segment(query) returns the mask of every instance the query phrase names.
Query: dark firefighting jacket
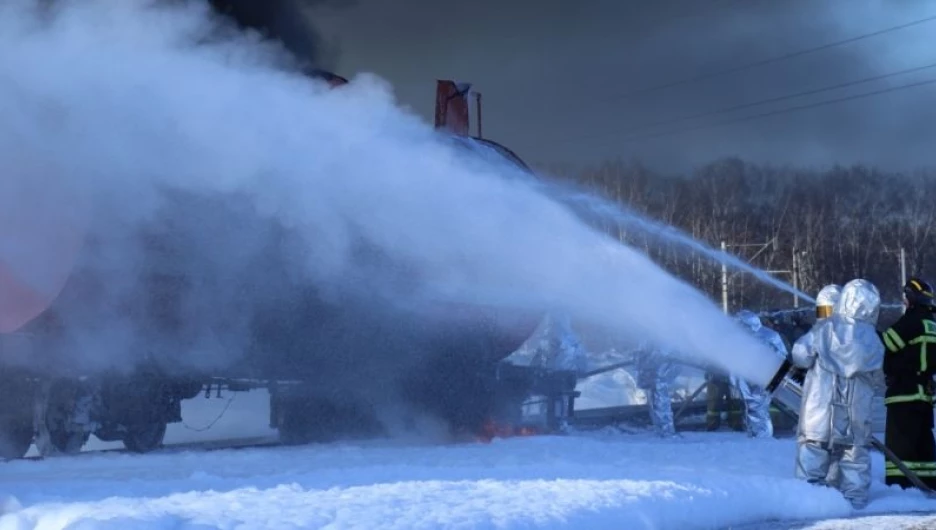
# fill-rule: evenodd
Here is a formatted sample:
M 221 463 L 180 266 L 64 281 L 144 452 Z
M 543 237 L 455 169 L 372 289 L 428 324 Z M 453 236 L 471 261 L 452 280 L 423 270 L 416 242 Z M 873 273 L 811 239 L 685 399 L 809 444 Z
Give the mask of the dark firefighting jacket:
M 936 317 L 933 312 L 925 308 L 916 307 L 908 309 L 903 316 L 880 335 L 887 351 L 884 358 L 883 369 L 887 386 L 885 397 L 885 404 L 912 402 L 923 402 L 932 403 L 934 392 L 933 376 L 936 371 Z

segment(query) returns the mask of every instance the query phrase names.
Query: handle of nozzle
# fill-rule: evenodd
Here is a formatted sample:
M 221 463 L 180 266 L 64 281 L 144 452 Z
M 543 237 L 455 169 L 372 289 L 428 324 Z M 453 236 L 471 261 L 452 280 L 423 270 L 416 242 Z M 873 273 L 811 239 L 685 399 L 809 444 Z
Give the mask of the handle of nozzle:
M 767 386 L 766 391 L 770 394 L 777 390 L 784 378 L 790 371 L 793 367 L 793 365 L 789 359 L 785 359 Z

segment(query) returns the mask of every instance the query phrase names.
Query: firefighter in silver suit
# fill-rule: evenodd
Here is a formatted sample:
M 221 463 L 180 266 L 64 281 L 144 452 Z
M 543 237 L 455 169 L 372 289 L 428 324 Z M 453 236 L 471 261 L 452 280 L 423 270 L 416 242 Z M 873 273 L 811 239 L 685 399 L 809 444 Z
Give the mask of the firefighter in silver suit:
M 816 299 L 815 317 L 816 321 L 815 325 L 831 316 L 833 310 L 840 297 L 842 287 L 836 284 L 825 285 L 817 294 Z M 826 479 L 827 485 L 834 487 L 838 486 L 840 476 L 837 461 L 831 460 L 829 470 Z M 802 386 L 807 371 L 801 368 L 796 368 L 796 376 L 795 380 Z
M 670 352 L 647 342 L 642 344 L 638 349 L 636 362 L 637 368 L 637 380 L 638 386 L 646 391 L 649 416 L 655 432 L 662 437 L 672 437 L 676 435 L 672 403 L 673 386 L 679 373 L 679 365 L 675 362 Z
M 794 365 L 807 369 L 797 433 L 796 476 L 814 484 L 836 487 L 854 507 L 860 509 L 867 505 L 871 479 L 869 448 L 871 433 L 872 408 L 876 379 L 882 368 L 884 349 L 875 329 L 880 309 L 880 293 L 873 284 L 863 279 L 849 281 L 843 288 L 831 316 L 820 321 L 794 344 L 790 357 Z M 838 468 L 833 484 L 828 481 L 830 467 Z
M 771 397 L 763 386 L 751 383 L 739 377 L 732 375 L 731 380 L 741 396 L 745 410 L 745 426 L 749 436 L 759 438 L 772 438 L 774 431 L 770 413 Z M 757 338 L 770 347 L 779 359 L 785 360 L 787 356 L 787 350 L 782 338 L 777 332 L 765 326 L 758 315 L 748 310 L 741 310 L 735 316 L 736 320 L 750 330 Z
M 540 327 L 539 339 L 534 346 L 533 358 L 530 364 L 546 370 L 579 373 L 586 371 L 588 367 L 587 353 L 578 335 L 572 327 L 570 314 L 556 310 L 545 317 Z
M 547 410 L 554 410 L 547 420 L 549 430 L 564 431 L 568 426 L 568 421 L 572 412 L 572 401 L 579 375 L 585 372 L 588 368 L 587 352 L 578 335 L 572 326 L 570 315 L 563 311 L 554 311 L 545 317 L 537 333 L 538 337 L 533 346 L 533 356 L 529 365 L 543 371 L 539 376 L 548 381 Z

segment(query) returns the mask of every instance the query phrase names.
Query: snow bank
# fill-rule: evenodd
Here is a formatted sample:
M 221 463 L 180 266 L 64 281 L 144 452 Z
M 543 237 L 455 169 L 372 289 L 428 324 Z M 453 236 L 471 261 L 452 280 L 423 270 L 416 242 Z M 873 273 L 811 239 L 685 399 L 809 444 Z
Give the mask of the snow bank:
M 575 405 L 576 410 L 583 410 L 607 407 L 646 404 L 646 392 L 638 387 L 634 376 L 630 371 L 620 368 L 606 373 L 593 376 L 578 383 L 576 390 L 582 393 L 576 400 Z
M 22 461 L 5 464 L 0 475 L 0 490 L 16 499 L 7 502 L 9 513 L 0 517 L 0 529 L 183 528 L 589 528 L 666 529 L 717 528 L 774 519 L 794 520 L 847 517 L 855 512 L 834 490 L 814 488 L 792 478 L 794 444 L 789 440 L 750 440 L 734 433 L 690 434 L 678 440 L 659 440 L 648 435 L 597 434 L 585 436 L 539 437 L 454 446 L 367 444 L 221 451 L 208 453 L 167 453 L 144 456 L 104 454 L 42 462 Z M 875 454 L 872 504 L 861 515 L 928 510 L 935 505 L 918 494 L 886 488 L 882 482 L 883 461 Z
M 585 378 L 579 381 L 576 388 L 581 394 L 575 401 L 576 410 L 621 406 L 646 404 L 646 391 L 638 386 L 636 366 L 634 362 L 634 353 L 629 350 L 619 351 L 613 349 L 601 352 L 589 352 L 589 371 L 596 370 L 622 363 L 629 363 L 619 368 Z M 673 389 L 675 399 L 682 399 L 691 395 L 705 380 L 705 373 L 694 367 L 681 365 Z

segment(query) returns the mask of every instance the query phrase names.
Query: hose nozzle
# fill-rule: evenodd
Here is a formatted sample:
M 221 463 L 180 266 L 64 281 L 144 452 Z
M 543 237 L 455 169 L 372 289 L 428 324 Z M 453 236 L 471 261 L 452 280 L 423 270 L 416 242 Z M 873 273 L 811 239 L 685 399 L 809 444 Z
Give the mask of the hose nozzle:
M 786 375 L 789 373 L 793 366 L 789 359 L 785 359 L 772 378 L 766 388 L 766 391 L 770 394 L 774 393 L 780 385 Z

